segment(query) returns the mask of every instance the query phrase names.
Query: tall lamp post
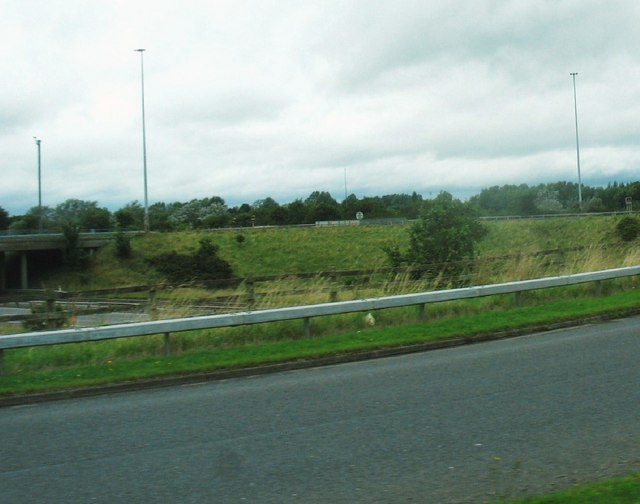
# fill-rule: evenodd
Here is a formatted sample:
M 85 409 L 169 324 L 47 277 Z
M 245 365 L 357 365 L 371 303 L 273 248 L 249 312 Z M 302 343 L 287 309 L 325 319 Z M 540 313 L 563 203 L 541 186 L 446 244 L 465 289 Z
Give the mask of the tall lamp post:
M 576 147 L 578 179 L 578 203 L 580 211 L 582 210 L 582 197 L 581 178 L 580 161 L 579 146 L 578 123 L 577 105 L 576 88 L 576 78 L 577 72 L 573 72 L 569 74 L 572 76 L 573 82 L 574 103 L 575 121 Z
M 38 225 L 41 230 L 42 224 L 42 197 L 41 174 L 41 140 L 36 137 L 33 137 L 37 146 L 37 155 L 38 177 Z
M 133 50 L 140 53 L 141 73 L 141 92 L 142 114 L 142 128 L 143 150 L 143 161 L 144 183 L 144 227 L 145 233 L 149 231 L 148 195 L 147 182 L 147 166 L 146 143 L 145 111 L 144 88 L 144 63 L 143 54 L 146 49 L 141 48 Z
M 347 169 L 345 165 L 344 170 L 344 185 L 345 199 L 345 203 L 347 199 Z

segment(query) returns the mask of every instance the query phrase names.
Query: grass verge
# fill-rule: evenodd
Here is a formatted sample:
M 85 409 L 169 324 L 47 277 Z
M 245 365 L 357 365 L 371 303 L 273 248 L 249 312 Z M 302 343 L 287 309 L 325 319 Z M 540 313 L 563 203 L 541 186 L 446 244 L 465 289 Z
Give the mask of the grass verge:
M 512 504 L 636 504 L 640 503 L 640 474 L 635 474 L 621 478 L 617 478 L 601 482 L 582 485 L 559 492 L 544 496 L 527 498 L 522 500 L 512 501 L 508 501 Z
M 109 356 L 102 359 L 87 359 L 85 365 L 78 364 L 84 355 L 90 355 L 96 345 L 106 345 L 113 342 L 92 342 L 5 351 L 4 365 L 5 373 L 0 379 L 0 395 L 11 395 L 86 387 L 176 375 L 183 375 L 325 357 L 459 338 L 472 338 L 478 335 L 523 329 L 529 327 L 543 328 L 551 324 L 593 316 L 620 316 L 635 312 L 640 306 L 640 292 L 634 289 L 605 297 L 585 297 L 552 301 L 540 305 L 508 309 L 502 308 L 410 325 L 379 327 L 307 339 L 286 338 L 274 341 L 244 341 L 237 346 L 230 343 L 218 348 L 194 349 L 166 357 L 159 355 L 140 358 L 120 358 Z M 190 338 L 190 333 L 172 335 L 178 348 L 180 338 Z M 161 348 L 161 336 L 151 336 L 157 340 L 157 349 Z M 131 344 L 138 344 L 144 338 L 133 338 Z M 37 368 L 30 368 L 31 361 L 39 363 Z M 47 366 L 46 362 L 57 362 L 52 366 Z

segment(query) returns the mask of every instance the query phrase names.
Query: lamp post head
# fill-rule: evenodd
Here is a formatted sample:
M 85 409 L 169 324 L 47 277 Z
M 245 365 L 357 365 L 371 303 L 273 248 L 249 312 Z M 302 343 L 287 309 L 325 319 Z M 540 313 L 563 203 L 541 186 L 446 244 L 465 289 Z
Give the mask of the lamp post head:
M 134 49 L 134 52 L 143 52 L 147 49 L 141 48 L 137 49 Z

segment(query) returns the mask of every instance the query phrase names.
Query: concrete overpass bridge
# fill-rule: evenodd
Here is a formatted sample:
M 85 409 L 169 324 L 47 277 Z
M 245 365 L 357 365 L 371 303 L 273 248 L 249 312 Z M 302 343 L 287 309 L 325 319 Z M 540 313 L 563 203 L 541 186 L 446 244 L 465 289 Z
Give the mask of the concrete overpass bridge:
M 67 246 L 67 241 L 62 233 L 43 233 L 41 234 L 7 235 L 0 236 L 0 290 L 6 290 L 7 254 L 13 253 L 19 255 L 20 273 L 20 289 L 27 289 L 29 284 L 28 270 L 29 266 L 29 253 L 34 251 L 53 250 L 63 251 Z M 79 246 L 84 249 L 94 250 L 105 245 L 114 239 L 116 233 L 110 232 L 97 233 L 79 233 Z

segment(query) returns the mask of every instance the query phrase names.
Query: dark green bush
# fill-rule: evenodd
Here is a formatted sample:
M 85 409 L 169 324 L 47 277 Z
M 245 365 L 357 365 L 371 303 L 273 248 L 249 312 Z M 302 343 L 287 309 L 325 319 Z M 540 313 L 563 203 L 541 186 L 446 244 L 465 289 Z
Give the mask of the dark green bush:
M 632 241 L 636 239 L 640 233 L 640 223 L 637 219 L 630 216 L 624 216 L 616 225 L 616 231 L 619 237 L 624 241 L 628 242 Z
M 115 240 L 116 252 L 116 256 L 121 259 L 127 259 L 131 257 L 132 248 L 131 245 L 131 238 L 123 232 L 119 231 L 116 235 Z
M 89 264 L 89 254 L 80 245 L 80 235 L 78 226 L 73 224 L 65 224 L 62 229 L 65 242 L 65 248 L 63 252 L 64 263 L 66 267 L 71 269 L 82 270 L 86 269 Z
M 149 261 L 158 271 L 166 275 L 170 282 L 179 283 L 195 281 L 204 282 L 216 281 L 230 278 L 234 275 L 231 266 L 227 261 L 218 256 L 219 247 L 206 238 L 203 238 L 197 251 L 192 254 L 179 254 L 174 251 L 153 257 Z
M 413 278 L 426 277 L 432 279 L 440 279 L 439 283 L 460 285 L 462 276 L 470 270 L 475 257 L 477 244 L 487 232 L 478 219 L 474 209 L 467 204 L 455 199 L 449 193 L 443 192 L 433 199 L 423 202 L 420 217 L 412 226 L 409 232 L 409 247 L 406 253 L 401 252 L 398 246 L 387 247 L 384 249 L 392 266 L 397 267 L 404 263 L 411 267 Z

